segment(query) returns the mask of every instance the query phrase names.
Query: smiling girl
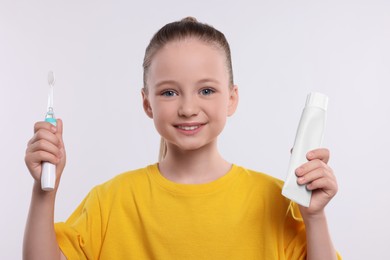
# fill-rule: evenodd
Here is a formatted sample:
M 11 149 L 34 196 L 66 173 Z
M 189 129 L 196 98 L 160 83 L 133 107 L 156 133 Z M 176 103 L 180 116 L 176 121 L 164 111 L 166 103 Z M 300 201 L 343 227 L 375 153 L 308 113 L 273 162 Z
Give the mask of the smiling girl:
M 124 173 L 92 189 L 87 196 L 66 222 L 54 224 L 54 206 L 56 193 L 65 164 L 65 151 L 62 139 L 62 121 L 58 120 L 57 128 L 45 122 L 36 123 L 33 136 L 28 145 L 25 161 L 34 181 L 31 205 L 25 234 L 24 259 L 120 259 L 337 259 L 327 227 L 324 208 L 337 192 L 337 183 L 331 168 L 327 164 L 330 152 L 325 149 L 317 149 L 308 153 L 308 162 L 296 170 L 300 181 L 313 191 L 313 197 L 309 208 L 299 207 L 281 195 L 282 181 L 265 174 L 253 171 L 226 161 L 218 151 L 217 140 L 225 125 L 228 116 L 233 115 L 238 104 L 238 87 L 234 85 L 231 58 L 229 46 L 223 34 L 209 25 L 197 22 L 194 18 L 186 18 L 180 21 L 167 24 L 155 34 L 146 50 L 144 61 L 144 86 L 142 90 L 143 105 L 145 112 L 154 122 L 156 129 L 163 139 L 159 162 L 142 168 Z M 52 192 L 42 192 L 40 186 L 41 164 L 44 160 L 57 165 L 57 178 L 56 189 Z

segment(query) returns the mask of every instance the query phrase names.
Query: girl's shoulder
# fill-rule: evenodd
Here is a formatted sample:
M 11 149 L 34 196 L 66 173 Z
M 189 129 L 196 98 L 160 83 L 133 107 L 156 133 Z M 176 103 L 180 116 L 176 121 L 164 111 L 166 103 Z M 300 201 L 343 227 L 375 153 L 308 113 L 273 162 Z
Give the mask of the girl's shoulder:
M 283 185 L 283 181 L 273 176 L 266 173 L 255 170 L 249 169 L 243 166 L 240 166 L 236 165 L 235 167 L 239 173 L 250 178 L 253 178 L 255 181 L 262 182 L 269 184 L 274 184 L 278 186 Z
M 273 176 L 266 173 L 246 168 L 247 167 L 240 166 L 236 166 L 237 172 L 240 177 L 240 178 L 248 180 L 252 185 L 261 187 L 261 189 L 278 193 L 281 192 L 284 182 L 281 180 Z
M 100 193 L 120 192 L 124 190 L 128 190 L 138 186 L 138 187 L 146 185 L 149 182 L 148 177 L 148 172 L 150 169 L 151 165 L 148 166 L 124 172 L 117 175 L 107 181 L 96 186 L 95 189 L 99 190 Z
M 254 201 L 258 201 L 260 203 L 259 205 L 266 205 L 268 210 L 272 209 L 277 211 L 286 212 L 290 205 L 290 201 L 282 195 L 282 189 L 284 182 L 281 180 L 273 176 L 266 173 L 254 170 L 241 166 L 236 166 L 239 183 L 243 183 L 240 186 L 241 192 L 247 191 L 253 199 Z M 264 202 L 262 204 L 260 202 Z

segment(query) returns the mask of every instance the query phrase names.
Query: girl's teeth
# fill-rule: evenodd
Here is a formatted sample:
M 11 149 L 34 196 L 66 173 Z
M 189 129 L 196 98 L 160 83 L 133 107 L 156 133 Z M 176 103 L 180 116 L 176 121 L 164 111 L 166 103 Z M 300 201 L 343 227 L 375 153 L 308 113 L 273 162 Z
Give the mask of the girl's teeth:
M 178 128 L 189 131 L 197 129 L 199 126 L 178 126 Z

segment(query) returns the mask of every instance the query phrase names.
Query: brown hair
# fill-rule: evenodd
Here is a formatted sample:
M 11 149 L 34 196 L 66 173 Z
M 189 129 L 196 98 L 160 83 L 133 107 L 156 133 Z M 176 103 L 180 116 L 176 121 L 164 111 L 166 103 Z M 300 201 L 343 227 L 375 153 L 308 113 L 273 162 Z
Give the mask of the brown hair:
M 145 94 L 148 90 L 147 83 L 147 77 L 150 65 L 155 54 L 169 42 L 183 40 L 189 38 L 194 38 L 213 45 L 223 51 L 226 57 L 226 63 L 229 76 L 229 84 L 231 88 L 233 85 L 233 74 L 231 56 L 230 47 L 223 33 L 211 26 L 204 23 L 200 23 L 194 17 L 187 17 L 181 20 L 167 24 L 155 33 L 146 49 L 143 64 L 143 81 Z M 159 162 L 165 157 L 167 150 L 166 144 L 164 139 L 161 139 L 159 158 Z

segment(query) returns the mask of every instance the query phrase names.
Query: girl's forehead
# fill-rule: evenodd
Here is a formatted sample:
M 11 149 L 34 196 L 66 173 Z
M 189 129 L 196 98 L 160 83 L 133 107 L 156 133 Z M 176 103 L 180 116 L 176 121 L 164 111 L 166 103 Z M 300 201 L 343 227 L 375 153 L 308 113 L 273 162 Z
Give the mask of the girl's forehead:
M 152 59 L 148 76 L 149 80 L 164 78 L 188 78 L 213 77 L 218 78 L 224 81 L 228 78 L 228 73 L 226 63 L 226 58 L 223 52 L 218 49 L 212 44 L 195 39 L 186 39 L 167 43 L 164 47 L 159 50 Z
M 170 42 L 166 44 L 159 50 L 155 54 L 151 61 L 151 66 L 159 64 L 164 64 L 164 66 L 170 65 L 176 63 L 182 63 L 186 64 L 188 63 L 205 62 L 224 63 L 226 59 L 224 53 L 214 45 L 210 43 L 206 43 L 200 40 L 194 39 L 184 39 Z
M 223 50 L 215 43 L 211 42 L 207 42 L 203 40 L 195 38 L 196 37 L 186 37 L 188 38 L 179 39 L 168 42 L 159 50 L 158 50 L 156 54 L 163 52 L 180 53 L 191 52 L 196 51 L 200 52 L 204 52 L 205 55 L 209 54 L 214 53 L 217 55 L 220 55 L 225 56 Z

